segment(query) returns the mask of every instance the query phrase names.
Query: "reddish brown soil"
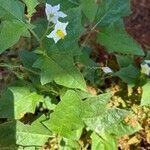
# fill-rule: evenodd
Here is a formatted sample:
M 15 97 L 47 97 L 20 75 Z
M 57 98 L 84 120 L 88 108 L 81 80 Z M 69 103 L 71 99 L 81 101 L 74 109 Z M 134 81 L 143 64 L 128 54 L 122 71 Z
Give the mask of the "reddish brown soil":
M 126 18 L 125 19 L 126 31 L 127 29 L 128 33 L 132 35 L 142 46 L 144 48 L 150 49 L 150 0 L 132 0 L 132 15 Z

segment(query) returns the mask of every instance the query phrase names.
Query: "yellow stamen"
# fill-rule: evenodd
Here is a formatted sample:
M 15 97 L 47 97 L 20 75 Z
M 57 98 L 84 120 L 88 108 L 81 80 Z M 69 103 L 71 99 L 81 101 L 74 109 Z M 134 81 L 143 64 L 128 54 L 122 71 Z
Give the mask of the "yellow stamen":
M 65 35 L 63 31 L 59 29 L 58 29 L 56 33 L 57 33 L 58 36 L 62 39 L 64 39 Z

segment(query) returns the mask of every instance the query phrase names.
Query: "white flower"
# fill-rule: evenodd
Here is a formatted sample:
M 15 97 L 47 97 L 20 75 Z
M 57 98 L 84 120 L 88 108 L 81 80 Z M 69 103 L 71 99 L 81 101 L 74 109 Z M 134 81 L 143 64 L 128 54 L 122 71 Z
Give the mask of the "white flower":
M 103 72 L 106 74 L 112 73 L 113 72 L 112 69 L 111 69 L 108 67 L 102 67 Z
M 47 20 L 50 22 L 54 22 L 52 23 L 56 24 L 59 18 L 62 17 L 63 18 L 67 16 L 67 15 L 60 11 L 59 12 L 60 6 L 59 4 L 55 6 L 51 6 L 51 5 L 46 3 L 45 11 L 47 18 Z
M 150 76 L 150 60 L 145 60 L 141 65 L 141 73 L 146 74 L 148 76 Z
M 49 38 L 53 38 L 56 44 L 58 41 L 58 40 L 63 39 L 64 39 L 67 34 L 66 32 L 66 28 L 68 24 L 68 22 L 66 23 L 62 23 L 58 21 L 57 20 L 57 24 L 55 26 L 54 30 L 48 35 L 46 36 Z

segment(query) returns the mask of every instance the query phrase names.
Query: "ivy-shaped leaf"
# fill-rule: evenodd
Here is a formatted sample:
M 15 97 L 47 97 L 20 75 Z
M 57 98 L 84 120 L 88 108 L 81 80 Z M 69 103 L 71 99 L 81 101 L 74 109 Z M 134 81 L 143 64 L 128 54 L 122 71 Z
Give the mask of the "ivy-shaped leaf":
M 42 96 L 37 94 L 36 92 L 32 92 L 28 86 L 23 86 L 17 87 L 18 86 L 14 87 L 9 87 L 9 89 L 4 94 L 1 99 L 0 104 L 0 117 L 3 118 L 11 118 L 20 119 L 24 114 L 28 112 L 33 113 L 35 112 L 36 104 L 37 106 L 38 102 L 42 101 L 43 97 Z
M 51 115 L 50 120 L 43 122 L 45 126 L 51 130 L 53 132 L 70 139 L 79 139 L 82 132 L 82 129 L 84 126 L 83 122 L 81 118 L 82 108 L 82 102 L 77 93 L 71 90 L 68 90 L 65 95 L 61 98 L 61 100 L 57 106 L 56 107 L 54 111 Z M 77 131 L 81 132 L 80 133 L 77 137 Z
M 110 109 L 103 111 L 103 113 L 97 113 L 95 110 L 93 113 L 94 115 L 93 116 L 88 118 L 87 116 L 85 119 L 83 115 L 83 119 L 88 129 L 89 129 L 95 132 L 100 135 L 103 133 L 114 134 L 114 135 L 116 134 L 114 130 L 113 132 L 114 126 L 112 125 L 119 125 L 123 120 L 129 113 L 129 112 L 124 110 L 118 109 Z M 95 115 L 94 113 L 95 111 Z
M 77 88 L 85 91 L 86 85 L 81 73 L 77 70 L 73 63 L 73 59 L 71 55 L 66 55 L 66 53 L 62 54 L 58 52 L 55 52 L 48 56 L 49 55 L 41 56 L 33 65 L 33 67 L 39 68 L 41 71 L 41 83 L 44 84 L 51 82 L 54 80 L 56 83 L 70 88 Z
M 0 125 L 0 147 L 7 146 L 20 145 L 25 147 L 26 146 L 30 147 L 41 146 L 46 142 L 51 135 L 52 133 L 43 125 L 38 120 L 36 121 L 30 125 L 26 125 L 18 121 L 14 121 L 8 122 L 1 124 Z

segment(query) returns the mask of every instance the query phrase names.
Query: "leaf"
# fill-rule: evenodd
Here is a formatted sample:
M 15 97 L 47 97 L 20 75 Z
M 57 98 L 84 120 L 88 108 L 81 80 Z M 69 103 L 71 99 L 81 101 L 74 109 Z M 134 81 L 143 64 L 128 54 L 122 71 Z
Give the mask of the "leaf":
M 134 64 L 134 61 L 133 56 L 126 56 L 120 55 L 116 55 L 117 60 L 117 64 L 118 63 L 120 68 L 127 67 L 132 64 Z
M 114 74 L 123 80 L 123 82 L 124 82 L 131 85 L 132 86 L 136 85 L 136 84 L 138 80 L 139 75 L 140 77 L 140 72 L 138 68 L 137 68 L 132 65 L 128 65 L 130 66 L 122 68 L 117 72 Z
M 17 87 L 13 86 L 15 87 L 9 87 L 9 88 L 6 92 L 2 97 L 2 98 L 0 102 L 0 117 L 3 118 L 13 118 L 18 119 L 22 118 L 24 114 L 28 112 L 33 113 L 35 112 L 36 104 L 37 106 L 38 102 L 42 101 L 42 96 L 38 95 L 36 92 L 32 92 L 28 86 L 21 86 L 19 87 L 15 86 Z
M 20 21 L 21 22 L 23 22 L 24 17 L 23 19 L 24 11 L 24 7 L 22 3 L 16 0 L 4 0 L 6 1 L 0 0 L 0 18 L 11 19 L 16 19 Z
M 3 146 L 10 146 L 14 145 L 29 146 L 33 147 L 34 146 L 42 146 L 47 141 L 51 134 L 51 132 L 37 120 L 38 121 L 36 121 L 30 125 L 26 125 L 18 121 L 14 121 L 8 122 L 1 124 L 0 125 L 0 147 Z
M 149 97 L 150 91 L 150 80 L 148 79 L 146 84 L 142 87 L 143 93 L 142 94 L 141 103 L 142 107 L 144 105 L 150 105 L 150 95 Z
M 1 42 L 0 47 L 0 54 L 6 50 L 8 48 L 14 45 L 20 38 L 20 36 L 25 35 L 23 34 L 28 33 L 26 26 L 22 23 L 20 21 L 14 20 L 8 21 L 8 20 L 6 21 L 2 21 L 2 23 L 0 25 L 0 44 Z
M 102 94 L 94 97 L 90 97 L 88 98 L 84 101 L 83 102 L 83 111 L 82 115 L 83 121 L 85 118 L 85 120 L 89 118 L 95 117 L 100 115 L 106 110 L 106 106 L 112 95 L 111 93 L 104 93 L 106 94 Z
M 115 132 L 113 132 L 113 128 L 114 129 L 112 125 L 115 124 L 119 124 L 123 121 L 124 117 L 126 117 L 129 113 L 129 112 L 124 110 L 118 109 L 110 109 L 103 111 L 103 113 L 99 114 L 95 113 L 97 112 L 94 113 L 96 114 L 91 117 L 84 119 L 84 121 L 87 126 L 87 128 L 99 134 L 100 135 L 105 132 L 109 134 L 115 134 Z
M 100 0 L 98 11 L 97 9 L 96 20 L 95 18 L 96 25 L 101 26 L 103 26 L 111 24 L 117 21 L 121 18 L 125 16 L 128 16 L 129 15 L 131 11 L 130 10 L 130 0 L 102 0 L 101 2 Z
M 35 7 L 39 4 L 38 0 L 23 0 L 23 1 L 26 5 L 27 6 L 27 10 L 28 14 L 27 13 L 28 18 L 32 19 L 31 18 L 32 16 L 36 11 Z
M 122 29 L 118 29 L 120 28 L 115 29 L 114 27 L 106 27 L 108 28 L 104 28 L 98 35 L 98 42 L 104 46 L 106 47 L 104 48 L 106 48 L 108 52 L 115 52 L 124 54 L 141 55 L 142 55 L 143 57 L 144 53 L 142 49 L 133 38 L 126 33 L 127 32 Z
M 72 56 L 65 54 L 67 53 L 62 54 L 58 52 L 52 53 L 52 54 L 48 56 L 49 55 L 41 56 L 33 65 L 33 67 L 39 68 L 41 71 L 41 82 L 43 85 L 47 83 L 52 82 L 53 80 L 58 84 L 71 88 L 77 88 L 85 91 L 86 85 L 81 73 L 76 69 L 73 63 L 73 60 Z
M 117 147 L 117 143 L 115 138 L 113 138 L 115 137 L 109 134 L 104 134 L 100 136 L 93 132 L 91 136 L 92 142 L 92 146 L 91 150 L 108 150 L 113 149 L 111 150 L 115 150 L 119 149 Z
M 74 139 L 78 140 L 80 138 L 82 131 L 82 129 L 84 125 L 81 118 L 82 108 L 82 102 L 80 98 L 79 98 L 77 93 L 71 90 L 68 90 L 65 95 L 61 98 L 61 100 L 57 106 L 56 107 L 54 111 L 51 115 L 50 120 L 43 122 L 45 126 L 53 132 L 58 134 L 69 139 Z M 77 137 L 77 130 L 78 130 L 80 134 L 79 133 Z
M 81 5 L 80 3 L 82 10 L 86 16 L 91 22 L 95 19 L 95 14 L 96 16 L 98 6 L 95 0 L 80 0 Z

